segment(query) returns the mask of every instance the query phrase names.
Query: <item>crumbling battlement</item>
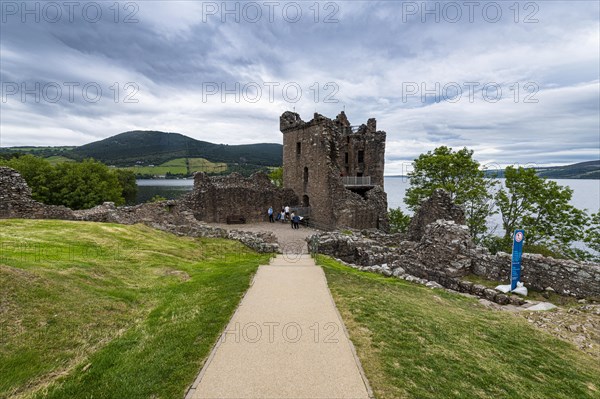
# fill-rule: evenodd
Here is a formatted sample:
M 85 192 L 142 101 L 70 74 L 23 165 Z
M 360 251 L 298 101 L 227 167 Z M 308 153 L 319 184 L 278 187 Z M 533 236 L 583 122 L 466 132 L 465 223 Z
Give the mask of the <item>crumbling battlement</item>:
M 333 120 L 316 113 L 313 119 L 307 122 L 303 121 L 298 114 L 287 111 L 280 116 L 280 128 L 284 138 L 283 163 L 284 179 L 284 187 L 292 189 L 299 197 L 303 207 L 310 208 L 310 220 L 316 226 L 324 228 L 375 228 L 387 230 L 387 196 L 384 190 L 384 161 L 386 133 L 382 131 L 377 131 L 375 118 L 369 119 L 367 123 L 359 126 L 352 126 L 343 111 Z

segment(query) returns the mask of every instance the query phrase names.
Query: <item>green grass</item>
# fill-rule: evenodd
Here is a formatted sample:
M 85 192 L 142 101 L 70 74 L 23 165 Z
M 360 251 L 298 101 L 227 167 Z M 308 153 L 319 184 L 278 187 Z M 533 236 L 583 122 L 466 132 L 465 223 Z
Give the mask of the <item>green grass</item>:
M 182 398 L 185 390 L 192 382 L 216 340 L 231 316 L 258 265 L 267 261 L 268 256 L 256 254 L 235 241 L 185 238 L 158 231 L 142 225 L 128 226 L 112 224 L 58 221 L 2 220 L 0 224 L 0 397 L 71 398 Z
M 66 162 L 77 162 L 74 160 L 63 156 L 57 155 L 53 156 L 52 156 L 45 158 L 51 165 L 55 165 L 59 163 Z
M 214 163 L 203 158 L 177 158 L 153 167 L 147 166 L 142 166 L 126 167 L 122 169 L 130 170 L 137 174 L 156 175 L 165 175 L 166 173 L 188 175 L 188 165 L 186 161 L 187 159 L 189 162 L 189 173 L 191 173 L 199 171 L 209 173 L 215 173 L 222 172 L 227 170 L 227 164 L 223 163 Z
M 319 256 L 318 263 L 323 265 L 331 291 L 348 329 L 368 379 L 377 398 L 541 398 L 600 398 L 600 366 L 594 358 L 578 350 L 570 344 L 531 327 L 524 318 L 507 312 L 495 311 L 481 305 L 474 299 L 409 283 L 405 281 L 359 271 L 344 266 L 327 257 Z

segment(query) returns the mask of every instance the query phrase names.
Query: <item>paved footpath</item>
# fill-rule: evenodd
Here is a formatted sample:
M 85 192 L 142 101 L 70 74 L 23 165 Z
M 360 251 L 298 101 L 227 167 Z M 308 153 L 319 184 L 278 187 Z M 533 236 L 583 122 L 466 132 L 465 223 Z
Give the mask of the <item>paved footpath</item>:
M 260 266 L 252 284 L 186 398 L 240 399 L 245 398 L 323 398 L 362 398 L 369 398 L 369 389 L 330 293 L 323 272 L 308 255 L 287 256 L 279 255 L 268 265 Z

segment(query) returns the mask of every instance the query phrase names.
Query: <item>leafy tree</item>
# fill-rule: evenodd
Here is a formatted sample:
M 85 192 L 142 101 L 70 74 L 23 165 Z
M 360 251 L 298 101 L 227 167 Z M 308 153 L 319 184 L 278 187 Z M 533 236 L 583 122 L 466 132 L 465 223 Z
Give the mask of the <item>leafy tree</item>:
M 600 212 L 591 215 L 588 225 L 585 231 L 584 240 L 588 247 L 594 251 L 595 251 L 595 254 L 590 254 L 589 259 L 595 261 L 600 262 Z
M 412 210 L 416 210 L 420 205 L 422 201 L 431 196 L 435 189 L 441 188 L 448 192 L 452 200 L 463 207 L 471 235 L 478 242 L 487 232 L 486 218 L 494 213 L 493 195 L 490 190 L 498 183 L 492 179 L 486 177 L 478 162 L 473 159 L 473 151 L 466 148 L 456 151 L 445 146 L 441 146 L 425 154 L 421 154 L 413 163 L 413 171 L 409 173 L 411 186 L 406 192 L 404 201 Z
M 121 195 L 127 204 L 134 204 L 137 196 L 138 188 L 135 175 L 133 171 L 122 169 L 113 169 L 114 173 L 116 173 L 117 178 L 122 189 Z
M 7 161 L 0 161 L 0 164 L 11 167 L 19 172 L 31 188 L 33 198 L 43 203 L 51 205 L 63 205 L 75 209 L 84 209 L 93 207 L 107 201 L 114 202 L 118 205 L 124 204 L 124 200 L 122 195 L 124 190 L 119 181 L 117 174 L 102 163 L 90 159 L 82 162 L 63 162 L 53 166 L 44 159 L 29 155 L 25 155 L 18 158 L 14 158 Z
M 79 163 L 59 163 L 53 168 L 56 175 L 56 186 L 50 196 L 50 204 L 59 205 L 64 205 L 73 209 L 87 209 L 107 201 L 113 202 L 117 205 L 125 204 L 122 195 L 123 190 L 119 182 L 117 175 L 105 165 L 93 160 L 89 159 Z
M 561 186 L 556 183 L 537 176 L 534 169 L 508 166 L 505 170 L 505 188 L 499 191 L 496 197 L 496 203 L 501 211 L 503 228 L 505 232 L 504 240 L 508 243 L 511 239 L 513 231 L 517 228 L 523 228 L 526 232 L 526 241 L 528 245 L 544 245 L 568 255 L 571 243 L 584 237 L 584 230 L 588 218 L 585 212 L 576 208 L 569 203 L 572 197 L 572 192 L 570 188 Z
M 390 233 L 406 232 L 411 220 L 411 217 L 403 212 L 400 207 L 396 208 L 389 209 L 388 213 L 388 217 L 390 228 Z
M 283 167 L 279 167 L 271 170 L 270 174 L 269 172 L 269 177 L 273 183 L 274 184 L 278 187 L 283 187 Z
M 146 202 L 151 203 L 153 203 L 158 202 L 165 201 L 168 199 L 160 195 L 157 194 L 155 195 Z

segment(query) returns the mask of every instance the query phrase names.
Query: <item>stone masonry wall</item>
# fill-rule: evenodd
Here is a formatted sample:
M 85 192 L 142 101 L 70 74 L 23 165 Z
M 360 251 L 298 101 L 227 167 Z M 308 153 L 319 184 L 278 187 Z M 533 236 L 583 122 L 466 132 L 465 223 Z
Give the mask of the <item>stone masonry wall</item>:
M 430 197 L 422 202 L 419 209 L 411 220 L 407 233 L 409 241 L 418 241 L 423 237 L 427 225 L 439 219 L 452 220 L 459 224 L 465 224 L 465 216 L 463 210 L 458 206 L 453 203 L 448 193 L 441 189 L 436 189 Z
M 264 173 L 257 173 L 247 178 L 237 173 L 233 173 L 227 176 L 219 177 L 210 177 L 204 173 L 195 173 L 194 190 L 181 200 L 193 213 L 196 219 L 208 222 L 226 223 L 228 215 L 241 215 L 249 222 L 260 222 L 268 220 L 267 209 L 272 205 L 276 213 L 285 205 L 293 206 L 298 205 L 298 198 L 292 189 L 284 189 L 276 187 Z
M 420 241 L 398 241 L 394 244 L 382 244 L 380 236 L 371 238 L 361 233 L 346 234 L 339 232 L 325 233 L 308 238 L 312 251 L 332 256 L 357 266 L 388 270 L 390 275 L 400 275 L 407 274 L 436 282 L 448 288 L 471 293 L 474 289 L 492 301 L 499 293 L 484 291 L 484 287 L 461 280 L 461 277 L 472 274 L 500 282 L 507 282 L 510 276 L 511 258 L 509 254 L 501 253 L 493 255 L 485 248 L 474 245 L 470 239 L 467 227 L 450 221 L 439 220 L 428 225 Z M 587 262 L 580 263 L 568 260 L 555 259 L 535 254 L 524 254 L 523 258 L 521 279 L 527 287 L 542 290 L 550 287 L 559 294 L 580 297 L 600 297 L 600 264 Z M 505 297 L 499 297 L 502 302 Z
M 462 209 L 454 204 L 444 190 L 436 190 L 431 197 L 423 202 L 415 214 L 406 234 L 387 235 L 382 233 L 373 234 L 367 231 L 348 234 L 334 232 L 310 237 L 312 251 L 333 256 L 351 264 L 396 276 L 407 274 L 416 278 L 430 280 L 449 288 L 495 299 L 501 303 L 506 301 L 506 297 L 479 285 L 460 280 L 466 275 L 473 274 L 492 280 L 505 283 L 509 281 L 512 255 L 500 252 L 492 256 L 486 248 L 473 245 L 467 226 L 463 225 L 465 218 Z M 600 297 L 600 264 L 556 259 L 536 254 L 524 254 L 522 258 L 522 272 L 521 279 L 528 287 L 540 290 L 551 288 L 560 294 L 581 297 Z
M 31 190 L 25 181 L 17 171 L 7 167 L 0 167 L 0 218 L 7 218 L 14 217 L 34 219 L 36 218 L 71 219 L 75 218 L 73 211 L 71 209 L 61 206 L 53 206 L 41 204 L 31 198 Z
M 316 113 L 311 121 L 304 122 L 297 113 L 285 112 L 280 119 L 280 129 L 283 134 L 284 187 L 292 189 L 298 196 L 302 206 L 311 207 L 310 220 L 315 226 L 327 229 L 332 228 L 378 228 L 387 231 L 387 197 L 383 188 L 383 176 L 386 132 L 376 131 L 376 123 L 374 119 L 370 119 L 367 124 L 353 129 L 343 111 L 333 120 Z M 342 184 L 342 176 L 370 176 L 372 185 L 352 191 Z

